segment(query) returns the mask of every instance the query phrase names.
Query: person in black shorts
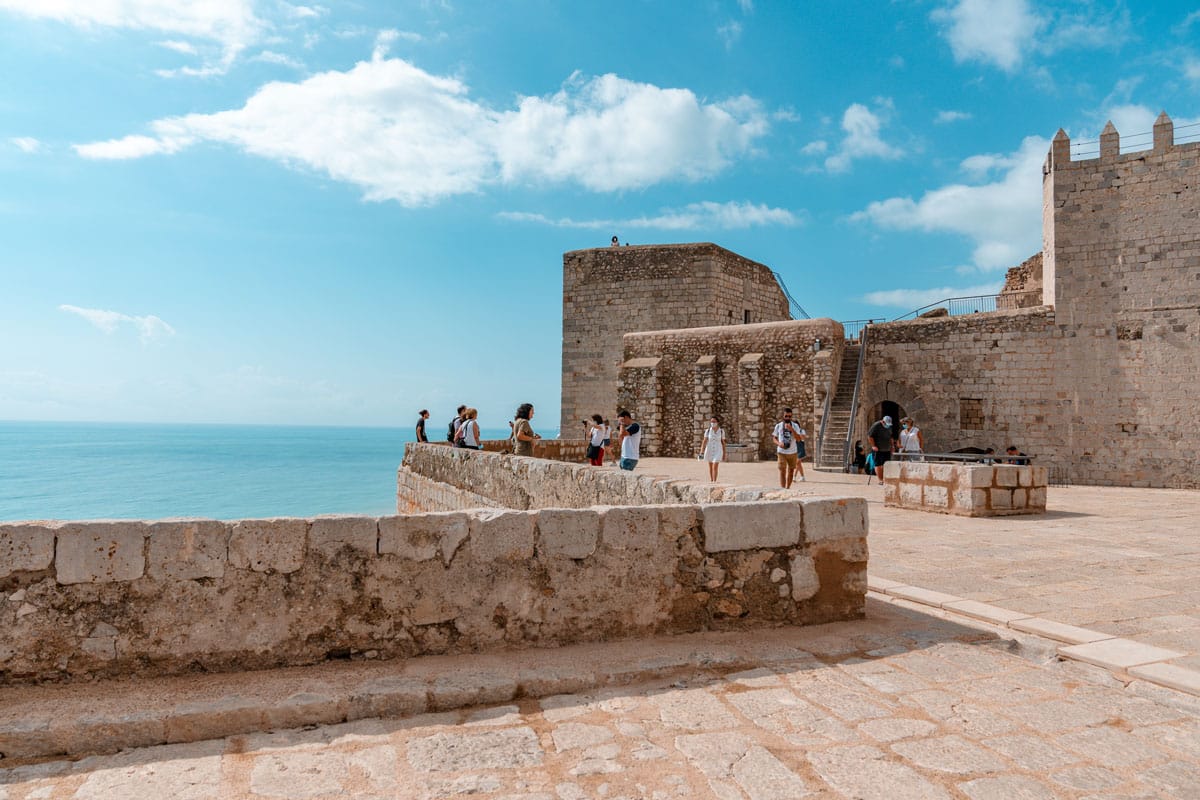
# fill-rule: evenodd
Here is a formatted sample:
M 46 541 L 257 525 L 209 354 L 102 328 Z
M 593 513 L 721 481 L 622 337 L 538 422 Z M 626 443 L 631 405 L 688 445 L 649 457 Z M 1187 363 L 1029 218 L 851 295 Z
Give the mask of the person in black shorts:
M 890 458 L 895 437 L 891 416 L 885 416 L 880 420 L 874 423 L 868 431 L 868 437 L 874 457 L 875 473 L 882 484 L 883 466 Z
M 423 409 L 419 411 L 419 415 L 415 430 L 416 436 L 417 443 L 426 443 L 428 441 L 425 429 L 425 424 L 430 415 L 429 410 Z

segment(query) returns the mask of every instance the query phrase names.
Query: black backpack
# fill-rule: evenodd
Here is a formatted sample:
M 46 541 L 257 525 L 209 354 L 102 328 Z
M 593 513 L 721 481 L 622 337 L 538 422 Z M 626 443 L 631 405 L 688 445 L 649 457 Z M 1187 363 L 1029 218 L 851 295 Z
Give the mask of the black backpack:
M 452 444 L 454 444 L 456 431 L 460 421 L 457 417 L 449 423 L 448 430 L 447 441 Z

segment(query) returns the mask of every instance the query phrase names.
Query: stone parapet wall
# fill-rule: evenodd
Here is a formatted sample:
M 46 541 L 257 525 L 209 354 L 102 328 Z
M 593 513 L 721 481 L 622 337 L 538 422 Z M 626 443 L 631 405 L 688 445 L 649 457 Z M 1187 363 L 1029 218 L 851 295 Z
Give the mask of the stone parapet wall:
M 18 523 L 0 526 L 0 683 L 266 668 L 342 658 L 396 658 L 774 624 L 809 624 L 856 618 L 864 614 L 867 554 L 865 502 L 853 499 L 529 511 L 486 510 L 405 516 L 212 521 Z
M 901 461 L 889 461 L 884 467 L 885 505 L 973 517 L 1044 513 L 1046 509 L 1048 469 L 1044 467 L 1030 466 L 939 463 Z
M 799 495 L 791 491 L 755 486 L 742 486 L 667 478 L 648 474 L 531 458 L 410 443 L 406 448 L 403 463 L 398 472 L 398 510 L 403 510 L 437 502 L 436 497 L 449 497 L 447 510 L 460 508 L 473 497 L 481 497 L 486 503 L 515 509 L 580 508 L 597 505 L 693 504 L 794 498 Z M 414 477 L 439 484 L 440 495 L 423 497 L 419 493 L 426 484 Z

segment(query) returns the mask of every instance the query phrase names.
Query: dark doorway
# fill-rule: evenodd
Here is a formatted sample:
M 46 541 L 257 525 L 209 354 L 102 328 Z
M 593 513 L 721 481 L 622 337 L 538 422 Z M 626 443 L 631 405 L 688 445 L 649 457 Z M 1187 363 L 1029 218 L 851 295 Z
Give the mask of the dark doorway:
M 899 420 L 907 415 L 905 411 L 897 402 L 889 400 L 885 400 L 875 405 L 872 411 L 872 415 L 868 422 L 868 427 L 876 421 L 880 420 L 884 416 L 890 416 L 892 421 L 893 432 L 896 437 L 899 437 L 900 427 Z

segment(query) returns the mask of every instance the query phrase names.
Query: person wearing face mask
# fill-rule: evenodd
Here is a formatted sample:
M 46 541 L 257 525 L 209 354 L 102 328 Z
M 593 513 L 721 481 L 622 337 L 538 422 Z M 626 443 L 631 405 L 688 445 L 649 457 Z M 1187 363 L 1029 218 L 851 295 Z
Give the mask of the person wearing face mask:
M 901 418 L 900 452 L 906 454 L 910 460 L 920 460 L 919 454 L 923 453 L 923 435 L 911 417 Z
M 700 457 L 707 462 L 711 481 L 716 482 L 718 477 L 719 463 L 724 460 L 725 450 L 725 432 L 720 425 L 720 420 L 718 416 L 714 415 L 710 418 L 709 427 L 704 430 Z

